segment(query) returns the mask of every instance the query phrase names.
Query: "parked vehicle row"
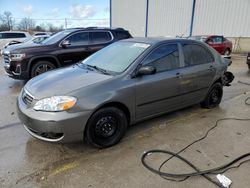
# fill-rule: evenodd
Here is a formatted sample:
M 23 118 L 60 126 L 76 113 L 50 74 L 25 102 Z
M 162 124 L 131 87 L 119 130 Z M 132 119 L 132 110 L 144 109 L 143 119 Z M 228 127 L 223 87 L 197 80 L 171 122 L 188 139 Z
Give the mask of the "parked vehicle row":
M 227 67 L 231 64 L 230 60 L 222 58 L 218 52 L 229 55 L 231 51 L 230 43 L 222 36 L 211 36 L 204 38 L 200 36 L 195 37 L 196 40 L 182 39 L 152 38 L 132 38 L 129 32 L 121 28 L 104 28 L 91 27 L 87 28 L 72 28 L 54 34 L 41 42 L 30 41 L 18 44 L 10 44 L 3 51 L 4 67 L 7 75 L 15 79 L 22 79 L 27 80 L 33 77 L 23 88 L 18 98 L 17 103 L 19 117 L 27 131 L 33 136 L 44 141 L 55 142 L 65 142 L 85 139 L 91 145 L 101 148 L 113 146 L 121 140 L 125 133 L 128 126 L 134 123 L 195 104 L 200 103 L 202 107 L 213 108 L 220 104 L 223 93 L 223 86 L 229 86 L 234 78 L 233 74 L 227 71 Z M 39 39 L 48 36 L 37 32 L 35 38 Z M 221 37 L 222 43 L 210 42 Z M 61 67 L 66 67 L 62 69 L 54 70 Z M 217 44 L 224 47 L 218 47 Z
M 46 39 L 50 37 L 50 35 L 37 35 L 30 38 L 25 39 L 27 40 L 21 41 L 17 41 L 13 40 L 10 42 L 7 43 L 7 45 L 6 43 L 2 49 L 2 53 L 3 53 L 5 49 L 12 45 L 22 44 L 26 43 L 24 44 L 31 44 L 35 43 L 38 44 L 45 40 Z M 15 46 L 17 49 L 17 47 L 20 48 L 25 47 L 21 45 Z
M 19 116 L 26 130 L 33 136 L 44 141 L 55 142 L 62 142 L 85 139 L 88 143 L 100 148 L 110 147 L 118 143 L 124 135 L 128 126 L 137 122 L 198 103 L 203 107 L 210 108 L 216 107 L 221 101 L 223 93 L 223 85 L 228 85 L 233 79 L 225 78 L 229 61 L 223 58 L 213 49 L 204 43 L 192 40 L 183 39 L 145 38 L 133 38 L 116 42 L 102 49 L 80 62 L 62 69 L 54 70 L 40 75 L 32 79 L 24 86 L 17 103 Z M 68 35 L 64 39 L 60 40 L 60 44 L 66 47 L 81 36 L 86 36 L 86 30 L 73 31 L 82 35 L 71 38 L 75 34 L 69 35 L 63 32 L 57 36 L 61 39 L 61 34 Z M 90 30 L 87 34 L 90 38 L 95 33 Z M 104 31 L 108 33 L 114 31 Z
M 28 44 L 24 43 L 21 47 L 14 45 L 9 47 L 3 51 L 4 65 L 5 70 L 10 77 L 17 79 L 22 79 L 26 80 L 34 77 L 49 70 L 73 64 L 85 58 L 104 47 L 116 41 L 123 39 L 130 38 L 131 36 L 129 32 L 123 29 L 119 28 L 110 29 L 106 28 L 101 28 L 91 27 L 89 28 L 84 28 L 68 29 L 57 33 L 53 35 L 39 44 L 31 43 L 33 44 Z
M 25 41 L 26 39 L 30 39 L 32 37 L 28 32 L 16 31 L 2 31 L 4 32 L 0 32 L 0 50 L 8 43 L 12 41 L 16 41 L 21 42 Z

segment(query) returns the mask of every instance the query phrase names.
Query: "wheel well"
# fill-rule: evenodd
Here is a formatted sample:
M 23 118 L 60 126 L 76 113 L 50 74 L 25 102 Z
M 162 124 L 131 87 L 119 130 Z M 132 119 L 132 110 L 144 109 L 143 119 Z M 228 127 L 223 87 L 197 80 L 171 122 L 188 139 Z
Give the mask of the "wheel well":
M 103 108 L 108 107 L 115 107 L 123 111 L 125 114 L 127 118 L 128 122 L 129 125 L 130 121 L 130 114 L 129 110 L 126 105 L 122 104 L 124 103 L 116 102 L 109 102 L 111 103 L 107 103 L 101 106 L 93 112 L 93 114 L 97 111 Z
M 129 125 L 130 121 L 130 112 L 126 105 L 122 104 L 124 103 L 116 102 L 113 102 L 105 104 L 98 109 L 99 110 L 100 108 L 109 107 L 115 107 L 123 111 L 125 114 L 127 118 L 128 122 Z
M 40 57 L 42 58 L 37 58 L 31 61 L 29 68 L 29 75 L 31 75 L 31 72 L 32 68 L 37 62 L 42 61 L 48 61 L 52 63 L 57 68 L 60 66 L 56 60 L 57 59 L 55 59 L 52 57 Z
M 216 80 L 213 84 L 218 83 L 223 84 L 222 78 L 220 78 Z

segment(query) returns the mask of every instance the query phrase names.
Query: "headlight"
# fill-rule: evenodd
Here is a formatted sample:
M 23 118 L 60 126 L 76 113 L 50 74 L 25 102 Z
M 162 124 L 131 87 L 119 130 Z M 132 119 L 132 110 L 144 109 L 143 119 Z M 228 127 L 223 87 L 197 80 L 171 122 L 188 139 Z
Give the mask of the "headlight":
M 67 110 L 73 107 L 75 104 L 77 100 L 75 97 L 69 96 L 52 96 L 54 97 L 46 98 L 42 99 L 37 102 L 36 103 L 33 108 L 33 109 L 38 111 L 55 112 Z
M 25 55 L 24 53 L 22 54 L 10 54 L 10 60 L 13 61 L 19 61 L 23 59 L 24 59 Z

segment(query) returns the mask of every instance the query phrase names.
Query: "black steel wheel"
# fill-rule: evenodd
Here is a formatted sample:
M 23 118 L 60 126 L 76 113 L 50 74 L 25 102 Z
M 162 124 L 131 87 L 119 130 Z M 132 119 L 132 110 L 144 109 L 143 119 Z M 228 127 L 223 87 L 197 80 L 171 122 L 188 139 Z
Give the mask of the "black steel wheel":
M 113 107 L 107 107 L 102 109 L 101 109 L 94 113 L 89 120 L 85 129 L 85 138 L 88 143 L 98 148 L 106 148 L 112 146 L 116 144 L 121 140 L 125 133 L 127 128 L 128 123 L 127 118 L 123 111 L 117 108 Z
M 222 84 L 221 84 L 217 82 L 218 83 L 213 84 L 213 85 L 208 92 L 208 93 L 204 101 L 202 103 L 201 101 L 201 106 L 205 108 L 213 108 L 219 105 L 221 101 L 223 94 L 223 88 Z
M 41 61 L 37 62 L 32 68 L 31 73 L 31 78 L 32 78 L 48 71 L 52 70 L 56 68 L 54 64 L 48 61 Z

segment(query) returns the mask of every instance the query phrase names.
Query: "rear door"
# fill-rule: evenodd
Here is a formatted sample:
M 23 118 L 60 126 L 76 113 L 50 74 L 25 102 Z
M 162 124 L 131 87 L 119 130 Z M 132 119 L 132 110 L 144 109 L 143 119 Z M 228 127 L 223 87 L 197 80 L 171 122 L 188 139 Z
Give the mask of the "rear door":
M 208 89 L 212 82 L 216 72 L 214 58 L 213 54 L 204 46 L 200 44 L 196 43 L 182 43 L 182 51 L 184 59 L 184 66 L 181 70 L 181 89 L 183 94 L 183 98 L 182 104 L 185 106 L 197 103 L 204 99 Z
M 65 65 L 66 65 L 78 62 L 79 61 L 84 59 L 90 55 L 90 52 L 88 47 L 89 43 L 89 32 L 78 32 L 71 35 L 62 41 L 66 41 L 65 40 L 69 41 L 70 45 L 65 48 L 64 48 L 60 46 L 60 50 L 56 53 L 58 53 L 58 57 L 61 63 Z
M 101 49 L 112 43 L 113 39 L 113 34 L 112 36 L 111 32 L 107 31 L 93 31 L 91 32 L 90 33 L 90 44 L 88 48 L 89 48 L 90 55 L 91 54 L 92 54 Z
M 149 116 L 161 113 L 170 111 L 176 109 L 180 106 L 181 100 L 180 80 L 178 77 L 178 73 L 180 66 L 179 50 L 177 44 L 163 44 L 151 52 L 142 63 L 142 66 L 150 65 L 156 67 L 156 73 L 152 75 L 148 75 L 140 76 L 136 78 L 136 115 L 137 119 L 142 119 Z

